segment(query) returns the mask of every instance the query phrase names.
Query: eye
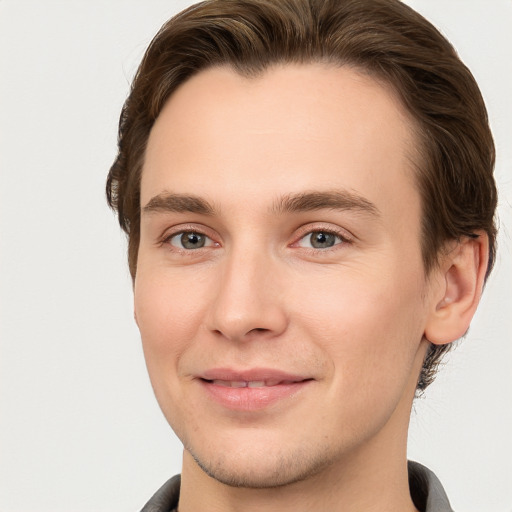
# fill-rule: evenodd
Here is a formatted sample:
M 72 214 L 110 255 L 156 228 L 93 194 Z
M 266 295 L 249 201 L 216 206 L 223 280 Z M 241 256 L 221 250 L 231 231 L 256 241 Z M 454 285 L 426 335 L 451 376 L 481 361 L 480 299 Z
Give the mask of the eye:
M 308 248 L 319 249 L 328 249 L 344 241 L 342 237 L 334 233 L 327 231 L 321 230 L 317 230 L 309 233 L 300 239 L 297 246 Z
M 174 247 L 181 249 L 190 250 L 198 249 L 215 245 L 213 241 L 208 237 L 202 233 L 191 231 L 186 231 L 175 234 L 168 238 L 168 243 Z

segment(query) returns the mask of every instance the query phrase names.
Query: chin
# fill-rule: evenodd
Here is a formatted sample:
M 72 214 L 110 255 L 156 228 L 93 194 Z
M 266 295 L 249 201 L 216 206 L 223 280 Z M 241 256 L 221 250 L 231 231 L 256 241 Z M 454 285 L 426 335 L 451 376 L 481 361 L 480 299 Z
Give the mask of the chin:
M 258 489 L 282 487 L 308 479 L 319 473 L 332 463 L 332 456 L 322 453 L 313 458 L 302 449 L 294 450 L 293 453 L 285 454 L 281 451 L 277 452 L 262 451 L 258 453 L 238 453 L 232 452 L 228 454 L 221 455 L 217 453 L 212 457 L 198 455 L 192 449 L 187 449 L 197 465 L 209 476 L 223 484 L 233 487 Z

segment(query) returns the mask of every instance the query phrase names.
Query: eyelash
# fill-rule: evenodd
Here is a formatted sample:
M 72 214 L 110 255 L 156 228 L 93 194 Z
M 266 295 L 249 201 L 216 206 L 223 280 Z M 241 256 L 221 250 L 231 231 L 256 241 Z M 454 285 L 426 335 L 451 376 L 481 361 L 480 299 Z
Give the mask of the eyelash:
M 352 239 L 344 232 L 330 228 L 326 228 L 322 226 L 307 226 L 299 230 L 299 236 L 295 237 L 295 241 L 288 246 L 291 247 L 300 247 L 304 250 L 314 253 L 324 253 L 339 249 L 339 246 L 352 243 Z M 160 246 L 168 245 L 169 250 L 176 251 L 184 254 L 191 255 L 199 253 L 204 249 L 219 247 L 219 243 L 214 241 L 213 237 L 206 234 L 206 230 L 193 226 L 180 226 L 180 229 L 170 233 L 166 233 L 159 242 Z M 172 245 L 172 240 L 178 236 L 182 236 L 187 233 L 200 235 L 208 239 L 212 243 L 205 247 L 201 247 L 194 249 L 188 249 Z M 311 237 L 315 233 L 321 233 L 334 236 L 338 239 L 333 246 L 324 248 L 302 247 L 298 244 L 307 237 Z
M 334 229 L 330 227 L 328 228 L 321 226 L 312 226 L 310 225 L 299 230 L 299 236 L 295 239 L 297 240 L 290 245 L 293 247 L 297 247 L 301 241 L 311 236 L 315 233 L 321 233 L 334 236 L 339 240 L 335 242 L 333 246 L 324 248 L 302 247 L 302 249 L 314 253 L 328 253 L 340 249 L 341 246 L 352 243 L 352 239 L 343 231 Z
M 214 246 L 219 246 L 219 244 L 213 240 L 213 238 L 207 234 L 205 229 L 199 228 L 196 226 L 180 226 L 178 230 L 174 230 L 170 232 L 165 233 L 161 240 L 157 243 L 162 246 L 167 245 L 169 250 L 176 251 L 184 254 L 191 255 L 191 253 L 195 253 L 202 252 L 201 249 L 208 248 Z M 206 247 L 202 247 L 195 249 L 188 249 L 172 245 L 172 239 L 182 235 L 187 234 L 193 234 L 203 236 L 214 243 Z

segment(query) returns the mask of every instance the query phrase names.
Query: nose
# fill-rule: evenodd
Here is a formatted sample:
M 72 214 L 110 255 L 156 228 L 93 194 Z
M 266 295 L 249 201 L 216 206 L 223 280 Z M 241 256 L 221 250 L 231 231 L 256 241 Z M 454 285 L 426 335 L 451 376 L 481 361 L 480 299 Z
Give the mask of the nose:
M 286 329 L 288 322 L 284 301 L 284 292 L 278 264 L 269 256 L 256 251 L 250 253 L 242 250 L 241 254 L 233 252 L 223 263 L 216 280 L 217 292 L 209 313 L 207 323 L 209 330 L 232 341 L 248 341 L 255 338 L 271 338 L 276 337 L 283 333 Z

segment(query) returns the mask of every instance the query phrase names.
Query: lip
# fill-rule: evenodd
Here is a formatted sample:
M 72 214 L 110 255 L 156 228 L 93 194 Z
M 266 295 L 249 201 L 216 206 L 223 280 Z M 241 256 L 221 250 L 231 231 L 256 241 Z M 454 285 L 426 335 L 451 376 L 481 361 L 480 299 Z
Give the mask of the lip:
M 274 404 L 291 398 L 303 390 L 313 381 L 312 377 L 293 374 L 269 368 L 257 368 L 240 371 L 224 368 L 209 369 L 196 378 L 207 395 L 217 403 L 228 409 L 242 411 L 255 411 L 267 408 Z

